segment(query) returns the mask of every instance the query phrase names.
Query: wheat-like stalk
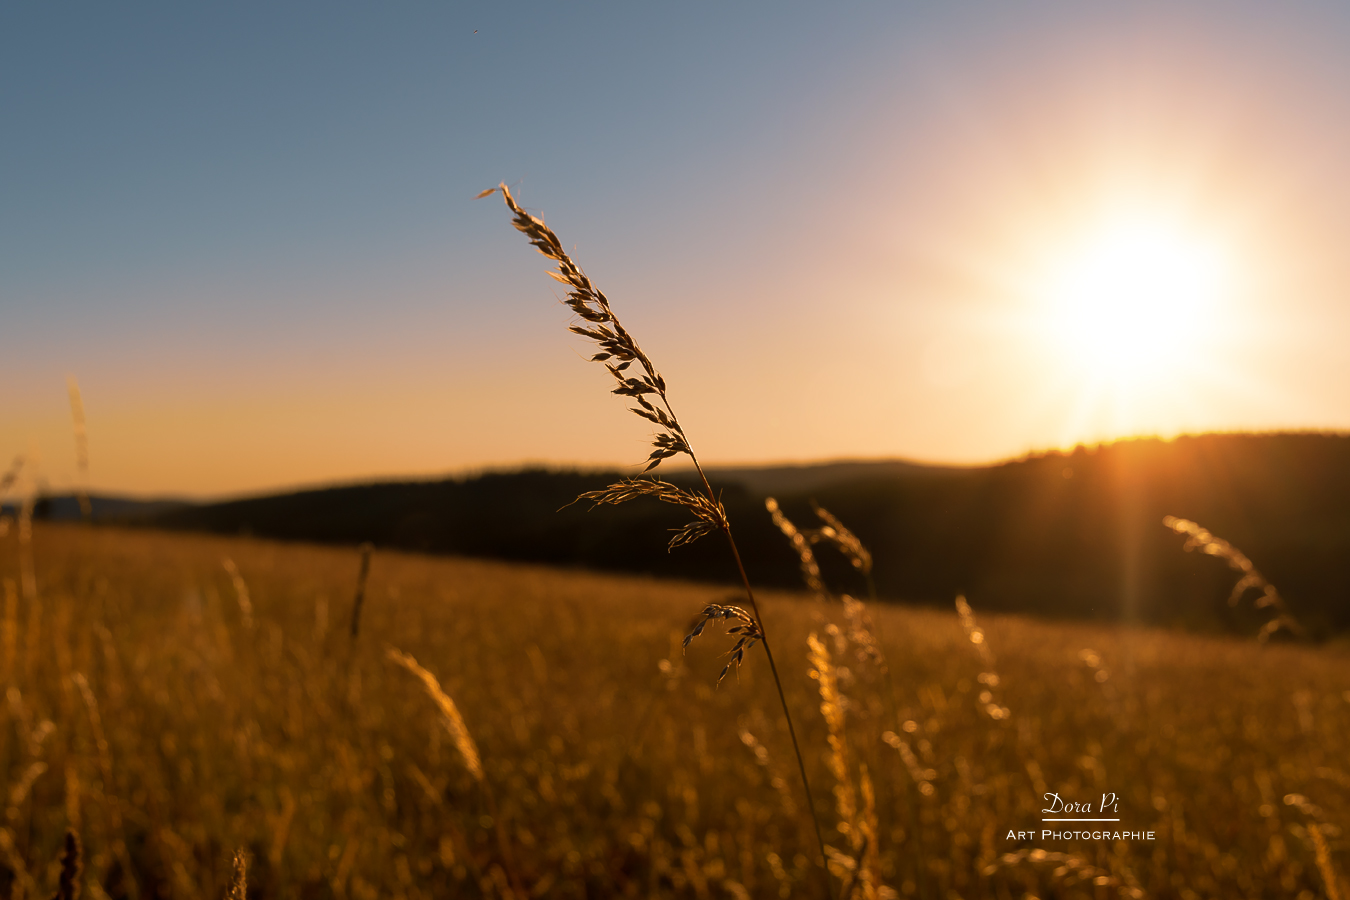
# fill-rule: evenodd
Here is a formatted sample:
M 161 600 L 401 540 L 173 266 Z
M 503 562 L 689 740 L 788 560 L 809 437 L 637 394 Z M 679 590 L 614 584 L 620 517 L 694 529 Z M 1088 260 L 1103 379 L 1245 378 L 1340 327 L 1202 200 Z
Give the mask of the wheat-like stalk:
M 1341 888 L 1341 881 L 1334 866 L 1324 832 L 1324 824 L 1327 817 L 1325 811 L 1302 794 L 1291 793 L 1284 796 L 1283 800 L 1284 804 L 1297 809 L 1303 814 L 1308 835 L 1313 845 L 1316 865 L 1323 879 L 1327 892 L 1327 900 L 1342 900 L 1345 896 Z M 1333 825 L 1326 825 L 1331 828 L 1333 836 L 1338 833 Z
M 849 560 L 851 566 L 867 579 L 869 588 L 875 601 L 875 589 L 871 580 L 873 561 L 870 552 L 857 536 L 836 517 L 813 500 L 812 505 L 814 511 L 824 524 L 816 529 L 799 529 L 783 512 L 776 498 L 768 497 L 764 503 L 775 525 L 785 536 L 798 556 L 803 578 L 810 590 L 821 597 L 829 597 L 830 593 L 823 580 L 813 547 L 820 543 L 830 544 Z
M 390 646 L 385 653 L 389 660 L 401 666 L 421 681 L 428 696 L 432 699 L 441 715 L 441 721 L 450 736 L 466 767 L 475 780 L 481 784 L 484 780 L 484 774 L 478 749 L 453 699 L 445 693 L 436 677 L 420 665 L 415 658 Z
M 723 505 L 713 498 L 692 492 L 663 481 L 639 478 L 619 482 L 602 489 L 581 494 L 578 499 L 590 500 L 594 506 L 605 505 L 618 505 L 643 496 L 650 496 L 669 504 L 680 506 L 694 513 L 697 518 L 677 531 L 667 545 L 670 550 L 718 530 L 726 530 L 729 526 Z
M 247 894 L 247 864 L 244 848 L 238 848 L 234 853 L 232 865 L 232 875 L 229 896 L 229 900 L 246 900 Z
M 18 455 L 12 461 L 9 467 L 0 476 L 0 500 L 3 499 L 16 482 L 24 467 L 25 459 L 22 455 Z M 0 511 L 0 538 L 6 537 L 15 521 L 15 517 Z
M 9 828 L 0 826 L 0 855 L 10 870 L 15 873 L 15 879 L 21 887 L 21 891 L 15 891 L 16 895 L 26 896 L 35 895 L 38 889 L 36 883 L 28 869 L 22 854 L 15 842 L 15 836 Z
M 38 778 L 47 772 L 49 767 L 45 761 L 37 760 L 30 764 L 11 788 L 6 811 L 6 818 L 13 821 L 19 817 L 19 809 L 27 798 Z
M 125 876 L 130 882 L 133 878 L 133 864 L 126 844 L 124 823 L 120 803 L 117 797 L 110 745 L 104 730 L 97 700 L 85 676 L 78 671 L 71 674 L 70 678 L 77 688 L 85 705 L 95 743 L 105 799 L 113 837 L 113 854 L 126 869 Z
M 811 540 L 797 528 L 793 522 L 783 513 L 779 504 L 774 497 L 766 497 L 765 506 L 775 524 L 787 539 L 798 556 L 802 576 L 808 588 L 818 597 L 826 597 L 828 592 L 823 580 L 817 559 L 811 545 Z
M 1249 558 L 1229 542 L 1216 536 L 1193 521 L 1167 515 L 1163 520 L 1164 526 L 1187 538 L 1183 546 L 1184 551 L 1198 551 L 1224 560 L 1231 569 L 1241 575 L 1231 591 L 1228 601 L 1230 607 L 1235 607 L 1248 590 L 1261 590 L 1261 595 L 1255 602 L 1256 609 L 1270 609 L 1273 616 L 1262 628 L 1257 637 L 1263 643 L 1281 628 L 1302 636 L 1305 630 L 1290 613 L 1284 600 L 1275 587 L 1255 567 Z
M 83 401 L 78 382 L 74 375 L 68 375 L 67 385 L 70 402 L 78 477 L 77 488 L 77 497 L 83 519 L 87 522 L 92 521 L 92 507 L 88 489 L 88 441 Z
M 615 314 L 606 296 L 598 289 L 568 255 L 554 232 L 518 205 L 505 184 L 478 194 L 480 198 L 499 191 L 514 215 L 513 223 L 543 255 L 557 262 L 557 271 L 547 274 L 569 288 L 565 303 L 585 324 L 569 325 L 569 331 L 595 341 L 599 350 L 590 359 L 602 363 L 617 383 L 611 392 L 637 403 L 629 411 L 658 426 L 644 472 L 654 470 L 663 460 L 683 453 L 690 457 L 705 485 L 706 497 L 651 479 L 628 479 L 598 491 L 583 493 L 579 499 L 591 500 L 594 505 L 623 503 L 646 495 L 691 510 L 697 518 L 671 538 L 669 550 L 718 530 L 730 534 L 725 510 L 708 483 L 670 403 L 665 380 Z M 629 371 L 635 362 L 642 374 Z
M 564 302 L 584 323 L 569 325 L 569 331 L 595 341 L 598 349 L 590 361 L 601 362 L 615 379 L 614 394 L 632 399 L 636 404 L 630 411 L 660 428 L 652 440 L 653 450 L 649 455 L 644 473 L 656 468 L 663 460 L 681 454 L 688 455 L 702 481 L 705 493 L 701 495 L 652 478 L 629 479 L 580 496 L 596 505 L 619 505 L 646 495 L 693 512 L 695 520 L 678 531 L 669 544 L 670 550 L 718 530 L 727 536 L 741 572 L 756 621 L 761 618 L 737 551 L 723 505 L 711 487 L 670 404 L 666 382 L 633 337 L 621 324 L 609 301 L 565 251 L 559 238 L 545 223 L 519 206 L 505 184 L 479 193 L 480 198 L 499 192 L 514 216 L 513 223 L 543 255 L 557 263 L 557 271 L 548 274 L 569 289 Z M 631 370 L 636 363 L 640 372 Z
M 876 602 L 875 584 L 872 578 L 872 556 L 859 539 L 836 517 L 812 500 L 812 506 L 818 517 L 826 523 L 822 528 L 801 530 L 784 514 L 775 498 L 769 497 L 764 501 L 774 523 L 784 535 L 798 556 L 803 579 L 809 588 L 818 598 L 829 599 L 832 594 L 823 579 L 813 548 L 816 543 L 825 542 L 835 546 L 866 579 L 872 602 Z M 864 603 L 848 594 L 841 594 L 840 598 L 849 630 L 849 639 L 856 645 L 859 658 L 870 661 L 882 675 L 888 687 L 887 698 L 893 718 L 898 720 L 898 706 L 888 664 L 876 634 L 878 630 Z
M 888 889 L 883 892 L 877 871 L 880 825 L 877 812 L 875 789 L 866 764 L 859 762 L 859 792 L 862 802 L 858 820 L 858 829 L 860 833 L 858 857 L 862 891 L 865 900 L 876 900 L 881 896 L 892 897 L 896 896 L 894 891 Z
M 36 896 L 37 891 L 36 884 L 16 843 L 16 832 L 21 822 L 21 808 L 28 799 L 37 780 L 49 770 L 48 764 L 40 759 L 33 759 L 9 790 L 3 819 L 6 825 L 0 826 L 0 855 L 14 874 L 20 888 L 16 895 Z M 35 733 L 29 737 L 29 755 L 35 757 L 43 753 L 42 742 L 56 727 L 48 720 L 44 720 Z M 17 689 L 11 687 L 8 692 L 10 705 L 18 712 L 22 710 L 22 701 Z M 26 726 L 28 719 L 21 714 L 15 717 Z
M 9 468 L 2 474 L 0 474 L 0 496 L 2 496 L 14 485 L 23 469 L 25 462 L 25 457 L 18 455 L 12 460 Z
M 736 624 L 729 626 L 725 632 L 730 635 L 737 635 L 738 639 L 728 653 L 730 659 L 719 675 L 718 684 L 724 679 L 732 665 L 739 669 L 743 662 L 745 652 L 763 639 L 758 622 L 753 616 L 740 607 L 709 604 L 704 609 L 690 633 L 683 639 L 683 647 L 687 648 L 690 642 L 701 634 L 708 623 L 717 620 L 734 620 Z
M 240 610 L 242 623 L 246 629 L 252 630 L 254 624 L 253 617 L 253 609 L 250 591 L 237 566 L 231 558 L 225 557 L 222 561 L 222 566 L 231 579 Z
M 4 599 L 4 616 L 0 626 L 0 646 L 3 650 L 4 656 L 0 677 L 5 685 L 12 684 L 14 676 L 14 665 L 17 654 L 18 642 L 18 589 L 14 580 L 6 577 L 3 581 Z
M 836 810 L 840 820 L 839 830 L 853 841 L 857 809 L 855 792 L 849 771 L 848 750 L 843 700 L 838 685 L 837 673 L 828 649 L 813 630 L 808 636 L 808 659 L 810 663 L 810 677 L 817 682 L 821 700 L 820 709 L 827 726 L 829 747 L 828 764 L 835 781 L 834 793 L 836 801 Z
M 772 766 L 768 750 L 758 739 L 755 735 L 745 728 L 741 728 L 737 733 L 743 745 L 753 754 L 757 764 L 766 770 L 771 785 L 778 793 L 784 812 L 791 816 L 795 816 L 798 811 L 798 807 L 785 781 L 776 774 Z
M 873 563 L 871 553 L 856 535 L 852 532 L 836 517 L 813 500 L 812 506 L 815 513 L 825 524 L 821 527 L 807 532 L 811 543 L 827 542 L 835 546 L 850 562 L 853 568 L 870 580 Z
M 889 682 L 889 665 L 874 633 L 875 626 L 871 615 L 864 603 L 845 593 L 841 598 L 846 622 L 848 627 L 847 636 L 857 649 L 857 655 L 860 660 L 870 661 Z
M 683 507 L 693 513 L 696 519 L 675 534 L 670 543 L 670 549 L 719 530 L 726 537 L 751 609 L 745 614 L 754 621 L 755 641 L 762 645 L 785 717 L 821 853 L 821 862 L 828 872 L 823 835 L 814 813 L 814 804 L 801 748 L 759 609 L 720 497 L 714 492 L 671 405 L 664 378 L 615 314 L 609 301 L 567 253 L 555 233 L 542 220 L 522 209 L 504 183 L 479 193 L 479 199 L 499 192 L 513 215 L 513 224 L 541 254 L 555 262 L 558 270 L 548 274 L 568 289 L 564 302 L 583 323 L 569 326 L 570 331 L 595 342 L 597 349 L 590 361 L 602 363 L 616 381 L 612 393 L 637 403 L 629 411 L 658 427 L 644 473 L 656 468 L 663 460 L 682 454 L 688 456 L 702 482 L 703 496 L 653 479 L 634 478 L 582 496 L 597 505 L 622 503 L 646 495 Z
M 0 500 L 4 497 L 17 481 L 24 467 L 26 461 L 24 456 L 18 454 L 12 461 L 9 467 L 0 476 Z M 7 536 L 15 518 L 7 514 L 0 513 L 0 538 Z
M 880 889 L 875 869 L 879 831 L 873 786 L 865 764 L 860 763 L 859 788 L 863 803 L 859 811 L 848 773 L 843 699 L 839 691 L 836 671 L 827 649 L 812 632 L 808 644 L 813 678 L 817 678 L 831 743 L 831 769 L 836 778 L 837 812 L 846 824 L 854 856 L 835 851 L 830 857 L 843 881 L 842 898 L 860 891 L 865 900 L 878 897 Z M 871 577 L 872 556 L 863 544 L 843 523 L 814 501 L 812 507 L 824 524 L 821 528 L 802 531 L 784 514 L 772 496 L 764 502 L 774 522 L 798 555 L 803 578 L 818 598 L 827 599 L 832 596 L 821 575 L 812 546 L 823 541 L 832 544 L 867 578 L 869 590 L 875 602 L 875 587 Z M 898 719 L 897 704 L 886 658 L 875 636 L 873 623 L 864 603 L 845 593 L 840 598 L 848 628 L 847 639 L 854 644 L 859 660 L 871 662 L 886 682 L 891 719 Z M 908 745 L 896 738 L 912 774 L 926 797 L 934 791 Z M 831 633 L 838 635 L 837 627 L 830 625 Z M 884 738 L 893 738 L 894 733 L 887 731 Z
M 908 742 L 892 731 L 887 731 L 882 736 L 883 741 L 900 753 L 902 761 L 921 795 L 931 798 L 937 793 L 932 781 L 938 776 L 936 770 L 924 768 L 910 746 Z
M 843 885 L 839 896 L 846 898 L 857 892 L 866 900 L 875 900 L 879 884 L 875 869 L 878 827 L 873 788 L 865 766 L 861 766 L 859 789 L 853 783 L 846 726 L 845 700 L 839 687 L 837 670 L 828 649 L 814 631 L 808 635 L 808 659 L 811 665 L 810 676 L 817 682 L 821 700 L 820 709 L 826 722 L 830 749 L 827 762 L 835 781 L 834 792 L 839 820 L 838 830 L 848 839 L 851 855 L 836 851 L 830 853 L 830 860 Z M 858 808 L 859 793 L 863 794 L 863 808 Z
M 82 787 L 77 766 L 69 763 L 64 767 L 65 795 L 64 800 L 65 810 L 69 827 L 78 832 L 82 824 L 83 811 L 81 805 L 81 799 Z
M 1333 865 L 1329 848 L 1321 827 L 1315 822 L 1309 822 L 1307 828 L 1314 845 L 1316 863 L 1327 890 L 1327 900 L 1342 900 L 1343 896 L 1340 880 Z
M 426 692 L 441 714 L 441 722 L 449 734 L 469 772 L 481 788 L 487 801 L 510 890 L 505 892 L 522 898 L 526 895 L 519 882 L 504 824 L 491 786 L 486 779 L 478 749 L 457 706 L 449 695 L 444 692 L 436 676 L 421 666 L 414 657 L 393 647 L 386 647 L 386 656 L 388 660 L 404 668 L 421 681 Z
M 31 494 L 20 504 L 17 520 L 17 533 L 20 555 L 20 574 L 23 597 L 29 603 L 32 610 L 38 610 L 38 590 L 32 545 L 33 529 L 33 516 L 37 495 Z
M 957 596 L 955 603 L 959 618 L 970 642 L 977 650 L 985 669 L 978 676 L 977 680 L 984 686 L 979 696 L 982 709 L 995 721 L 1008 718 L 1010 710 L 997 702 L 995 693 L 1002 681 L 996 670 L 995 659 L 982 629 L 977 625 L 972 609 L 964 596 Z
M 350 632 L 351 639 L 355 641 L 358 635 L 360 616 L 365 595 L 371 560 L 374 547 L 370 542 L 363 542 L 358 549 L 361 554 L 357 583 L 353 604 Z
M 65 835 L 62 855 L 60 859 L 60 871 L 57 891 L 53 896 L 53 900 L 77 900 L 80 893 L 80 884 L 79 880 L 82 869 L 82 849 L 78 836 L 74 830 L 68 829 Z
M 632 398 L 639 406 L 634 413 L 660 427 L 661 431 L 654 439 L 646 470 L 652 469 L 665 459 L 683 452 L 693 458 L 682 428 L 669 405 L 664 380 L 632 336 L 621 324 L 613 312 L 606 297 L 571 259 L 554 233 L 539 219 L 526 212 L 517 204 L 505 184 L 479 193 L 480 198 L 499 191 L 514 215 L 513 223 L 543 255 L 557 262 L 558 271 L 549 275 L 569 288 L 566 303 L 576 315 L 588 324 L 570 326 L 569 331 L 596 341 L 600 349 L 590 359 L 603 363 L 617 381 L 613 394 Z M 627 372 L 634 362 L 638 363 L 644 374 L 635 377 Z M 654 406 L 646 397 L 657 396 L 662 407 Z

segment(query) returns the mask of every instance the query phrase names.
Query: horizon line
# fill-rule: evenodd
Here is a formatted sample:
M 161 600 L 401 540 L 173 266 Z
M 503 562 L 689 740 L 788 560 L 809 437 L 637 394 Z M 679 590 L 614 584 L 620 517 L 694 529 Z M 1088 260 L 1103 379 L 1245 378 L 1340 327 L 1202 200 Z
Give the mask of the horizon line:
M 374 485 L 406 483 L 430 483 L 453 480 L 468 480 L 491 474 L 506 474 L 539 470 L 558 473 L 598 474 L 645 466 L 646 460 L 632 464 L 564 462 L 528 459 L 494 464 L 475 465 L 421 474 L 368 475 L 314 482 L 301 482 L 225 493 L 139 492 L 103 491 L 91 485 L 83 491 L 73 487 L 38 495 L 49 498 L 74 497 L 81 493 L 97 498 L 146 502 L 179 502 L 205 505 L 232 502 L 288 494 Z M 921 460 L 907 457 L 832 457 L 810 460 L 781 460 L 758 462 L 721 462 L 706 464 L 702 467 L 708 472 L 808 468 L 835 466 L 898 465 L 932 469 L 969 470 L 994 467 L 1057 455 L 1068 456 L 1080 451 L 1093 455 L 1103 447 L 1146 441 L 1166 443 L 1217 436 L 1305 436 L 1350 437 L 1350 429 L 1302 429 L 1240 430 L 1218 430 L 1180 433 L 1173 435 L 1144 434 L 1056 447 L 1031 449 L 1017 455 L 1002 457 L 983 462 L 945 462 Z M 694 473 L 692 464 L 671 465 L 665 472 L 672 474 Z M 0 505 L 21 501 L 20 495 L 8 494 L 0 497 Z

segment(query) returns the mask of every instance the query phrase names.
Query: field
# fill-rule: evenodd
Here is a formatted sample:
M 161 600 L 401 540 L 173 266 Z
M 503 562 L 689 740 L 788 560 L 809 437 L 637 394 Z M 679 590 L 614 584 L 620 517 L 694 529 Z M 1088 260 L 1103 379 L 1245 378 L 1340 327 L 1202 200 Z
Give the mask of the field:
M 88 897 L 223 897 L 230 887 L 231 855 L 245 848 L 251 897 L 601 896 L 786 897 L 823 895 L 818 850 L 775 691 L 758 647 L 718 685 L 729 644 L 715 622 L 682 654 L 681 641 L 705 604 L 729 599 L 721 587 L 376 551 L 358 633 L 350 634 L 359 558 L 353 549 L 40 524 L 32 535 L 33 577 L 25 577 L 24 545 L 13 528 L 0 540 L 0 574 L 5 578 L 0 758 L 7 781 L 0 834 L 0 895 L 51 894 L 69 826 L 84 842 L 83 894 Z M 872 608 L 889 678 L 836 606 L 785 592 L 760 599 L 834 860 L 833 891 L 886 897 L 1343 897 L 1350 820 L 1350 659 L 1341 651 L 981 615 L 971 596 L 980 643 L 955 613 L 902 607 Z M 1094 804 L 1094 815 L 1120 817 L 1108 828 L 1153 833 L 1153 840 L 1042 840 L 1043 794 Z M 424 684 L 386 655 L 396 647 L 424 665 L 453 700 L 481 757 L 480 783 Z M 837 684 L 833 753 L 819 687 Z M 1103 794 L 1118 795 L 1118 812 L 1095 812 Z M 808 634 L 818 636 L 814 679 L 808 662 Z M 853 878 L 847 865 L 861 858 L 868 878 Z

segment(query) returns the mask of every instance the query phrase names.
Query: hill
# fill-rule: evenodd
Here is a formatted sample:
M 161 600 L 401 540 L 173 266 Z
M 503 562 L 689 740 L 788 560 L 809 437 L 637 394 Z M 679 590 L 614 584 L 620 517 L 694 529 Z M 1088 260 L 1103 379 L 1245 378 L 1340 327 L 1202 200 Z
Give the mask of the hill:
M 190 505 L 188 501 L 170 498 L 142 499 L 113 495 L 94 494 L 89 497 L 91 516 L 95 521 L 108 521 L 149 516 Z M 79 521 L 83 515 L 78 495 L 42 495 L 36 502 L 34 508 L 34 518 L 50 521 Z M 12 515 L 15 511 L 12 506 L 2 507 Z
M 1226 600 L 1236 576 L 1217 559 L 1181 552 L 1181 540 L 1160 525 L 1165 514 L 1193 519 L 1240 547 L 1286 596 L 1295 614 L 1320 635 L 1350 627 L 1350 436 L 1318 434 L 1229 434 L 1129 441 L 1038 455 L 984 468 L 930 467 L 901 462 L 713 471 L 753 581 L 786 587 L 796 583 L 796 560 L 764 510 L 763 498 L 772 488 L 788 514 L 802 526 L 815 524 L 809 502 L 814 499 L 839 516 L 874 551 L 876 587 L 882 597 L 948 604 L 955 593 L 966 592 L 985 609 L 1088 619 L 1255 631 L 1265 617 L 1244 604 L 1230 609 Z M 171 509 L 137 517 L 139 523 L 163 527 L 336 543 L 374 542 L 378 546 L 731 582 L 736 578 L 723 547 L 709 539 L 667 554 L 661 534 L 685 524 L 682 511 L 643 500 L 590 513 L 586 504 L 567 505 L 579 494 L 618 479 L 620 474 L 532 470 L 441 481 L 370 484 Z M 826 570 L 839 590 L 864 591 L 845 565 L 823 553 Z

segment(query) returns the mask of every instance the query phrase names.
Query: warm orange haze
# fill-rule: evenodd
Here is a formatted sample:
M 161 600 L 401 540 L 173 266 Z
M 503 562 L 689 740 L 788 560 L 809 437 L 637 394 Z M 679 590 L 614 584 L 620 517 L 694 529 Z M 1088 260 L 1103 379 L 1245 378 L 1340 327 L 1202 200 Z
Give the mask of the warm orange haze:
M 662 348 L 682 369 L 682 394 L 710 427 L 715 462 L 738 463 L 888 456 L 968 463 L 1135 434 L 1214 430 L 1346 427 L 1348 399 L 1324 372 L 1341 363 L 1312 319 L 1285 318 L 1268 280 L 1280 261 L 1221 223 L 1126 204 L 1094 210 L 1087 203 L 1070 224 L 1029 239 L 1014 254 L 992 245 L 986 264 L 999 266 L 999 285 L 924 287 L 921 267 L 894 271 L 895 309 L 874 304 L 856 336 L 858 352 L 835 346 L 826 297 L 821 311 L 763 308 L 750 319 L 731 306 L 710 341 L 672 321 L 680 340 Z M 555 341 L 505 370 L 492 369 L 490 325 L 464 330 L 438 314 L 399 322 L 410 350 L 342 340 L 325 349 L 323 327 L 304 338 L 320 368 L 294 367 L 292 350 L 211 375 L 180 358 L 182 376 L 160 382 L 139 361 L 129 370 L 69 363 L 83 374 L 99 451 L 94 484 L 118 492 L 207 496 L 364 478 L 423 475 L 532 463 L 593 466 L 627 462 L 619 448 L 642 437 L 607 415 L 584 369 L 571 364 L 579 351 Z M 42 388 L 31 375 L 2 431 L 10 447 L 40 461 L 51 484 L 67 490 L 75 478 L 59 381 Z M 749 416 L 731 410 L 718 359 L 736 358 L 740 384 L 763 401 Z M 543 297 L 524 339 L 562 318 Z M 678 302 L 667 288 L 642 286 L 633 306 Z M 930 289 L 956 292 L 926 304 L 913 303 Z M 850 264 L 825 258 L 814 263 L 824 269 Z M 830 390 L 833 381 L 848 381 L 848 390 Z M 466 344 L 448 356 L 439 348 Z M 663 323 L 670 312 L 646 314 Z
M 570 232 L 585 265 L 607 272 L 611 294 L 654 331 L 685 403 L 708 434 L 705 455 L 717 463 L 892 457 L 973 464 L 1134 434 L 1350 427 L 1350 365 L 1336 338 L 1345 331 L 1350 278 L 1339 243 L 1350 205 L 1338 167 L 1350 152 L 1350 130 L 1321 109 L 1339 95 L 1340 55 L 1319 56 L 1331 32 L 1225 12 L 1225 25 L 1157 11 L 1140 15 L 1074 14 L 1047 31 L 1000 15 L 967 24 L 940 15 L 873 25 L 839 68 L 816 57 L 777 87 L 746 85 L 751 104 L 729 121 L 715 115 L 725 92 L 702 80 L 684 82 L 709 108 L 592 104 L 588 127 L 611 153 L 635 152 L 633 127 L 690 134 L 643 148 L 632 168 L 605 164 L 561 136 L 530 133 L 528 114 L 447 135 L 418 189 L 388 186 L 357 198 L 291 157 L 200 157 L 199 214 L 166 202 L 142 163 L 110 157 L 142 191 L 115 206 L 95 184 L 82 195 L 34 194 L 26 225 L 15 224 L 3 300 L 7 314 L 0 447 L 41 460 L 46 480 L 61 491 L 75 483 L 62 384 L 77 374 L 89 404 L 92 484 L 105 491 L 209 497 L 357 479 L 440 474 L 523 463 L 625 465 L 643 433 L 611 415 L 556 327 L 566 320 L 474 193 L 505 176 L 526 205 Z M 490 28 L 454 36 L 443 52 L 447 87 L 437 101 L 481 122 L 466 84 L 506 50 L 506 37 Z M 353 178 L 366 177 L 345 143 L 310 147 L 321 105 L 279 132 Z M 232 165 L 256 204 L 279 203 L 265 228 L 233 206 L 210 166 Z M 562 65 L 551 48 L 534 63 L 586 91 L 606 82 L 602 73 Z M 637 78 L 649 86 L 682 76 L 684 63 L 651 56 Z M 25 144 L 34 172 L 45 173 L 36 120 Z M 767 43 L 737 47 L 766 65 L 786 66 Z M 732 79 L 738 63 L 710 48 L 718 62 L 702 78 Z M 780 95 L 793 112 L 787 121 L 758 106 Z M 793 94 L 808 73 L 819 75 L 812 94 Z
M 0 900 L 591 898 L 910 900 L 1350 899 L 1350 360 L 1348 123 L 1350 15 L 1324 3 L 1091 6 L 1046 1 L 1003 8 L 783 4 L 404 9 L 301 5 L 0 11 L 0 168 L 0 629 Z

